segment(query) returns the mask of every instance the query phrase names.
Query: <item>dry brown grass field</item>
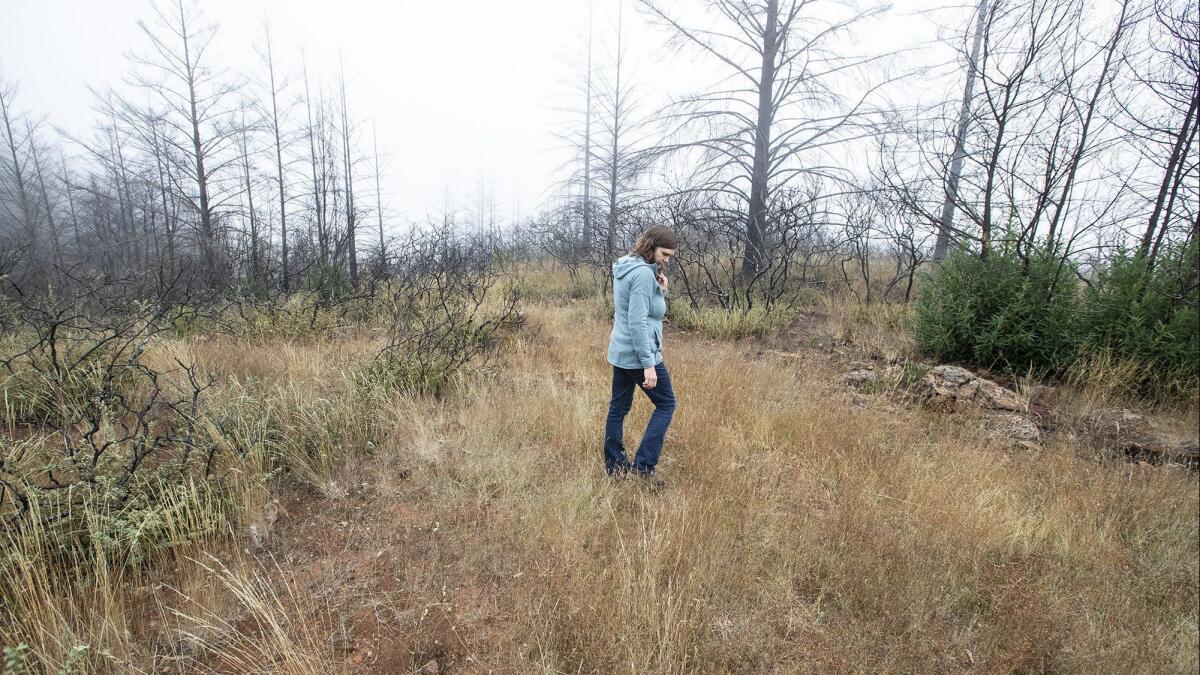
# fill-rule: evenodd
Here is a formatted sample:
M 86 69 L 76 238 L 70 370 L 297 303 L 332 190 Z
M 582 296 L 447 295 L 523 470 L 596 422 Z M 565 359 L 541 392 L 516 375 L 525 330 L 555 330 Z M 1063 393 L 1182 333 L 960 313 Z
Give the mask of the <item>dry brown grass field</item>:
M 668 327 L 666 358 L 680 403 L 659 464 L 668 486 L 658 491 L 603 476 L 600 448 L 611 374 L 604 357 L 609 328 L 600 299 L 528 302 L 523 325 L 507 333 L 487 369 L 458 377 L 444 398 L 366 392 L 355 386 L 349 366 L 378 346 L 370 334 L 288 342 L 190 338 L 159 342 L 155 358 L 191 359 L 223 377 L 219 413 L 241 420 L 248 436 L 266 419 L 288 432 L 266 449 L 228 460 L 222 483 L 172 491 L 154 525 L 179 544 L 129 564 L 104 549 L 66 565 L 47 532 L 32 527 L 2 540 L 8 552 L 0 588 L 10 606 L 0 632 L 13 672 L 116 672 L 446 673 L 1197 672 L 1200 502 L 1196 472 L 1176 466 L 1145 467 L 1100 457 L 1062 433 L 1037 451 L 1017 450 L 986 435 L 970 415 L 936 413 L 874 395 L 858 405 L 833 382 L 838 370 L 825 353 L 794 334 L 726 341 Z M 889 312 L 827 304 L 821 329 L 892 358 L 909 348 Z M 626 424 L 627 446 L 635 443 L 651 408 L 641 396 Z M 1195 408 L 1163 413 L 1186 421 Z

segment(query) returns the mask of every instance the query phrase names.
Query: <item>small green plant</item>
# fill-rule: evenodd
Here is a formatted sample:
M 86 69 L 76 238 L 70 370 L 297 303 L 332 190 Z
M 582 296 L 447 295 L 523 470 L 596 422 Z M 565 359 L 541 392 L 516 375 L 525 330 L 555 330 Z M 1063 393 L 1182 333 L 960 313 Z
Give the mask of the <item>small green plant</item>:
M 28 672 L 28 657 L 30 649 L 28 645 L 24 643 L 20 643 L 14 647 L 5 647 L 3 651 L 4 657 L 2 675 L 24 675 Z
M 906 387 L 910 387 L 921 381 L 930 370 L 930 366 L 924 363 L 911 361 L 905 361 L 901 367 L 900 384 Z
M 77 672 L 83 672 L 83 667 L 90 652 L 90 645 L 74 645 L 68 654 L 67 659 L 60 671 L 60 675 L 71 675 Z

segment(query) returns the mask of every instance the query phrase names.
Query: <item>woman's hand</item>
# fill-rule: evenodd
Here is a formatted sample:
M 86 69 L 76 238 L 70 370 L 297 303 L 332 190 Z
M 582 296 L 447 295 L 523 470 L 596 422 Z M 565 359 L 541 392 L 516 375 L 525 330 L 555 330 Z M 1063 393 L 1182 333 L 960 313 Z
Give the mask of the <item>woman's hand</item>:
M 653 389 L 657 383 L 657 375 L 655 367 L 644 368 L 644 379 L 642 386 L 647 389 Z
M 668 291 L 668 287 L 669 283 L 666 275 L 660 272 L 657 277 L 659 286 L 662 290 L 663 294 L 666 295 Z

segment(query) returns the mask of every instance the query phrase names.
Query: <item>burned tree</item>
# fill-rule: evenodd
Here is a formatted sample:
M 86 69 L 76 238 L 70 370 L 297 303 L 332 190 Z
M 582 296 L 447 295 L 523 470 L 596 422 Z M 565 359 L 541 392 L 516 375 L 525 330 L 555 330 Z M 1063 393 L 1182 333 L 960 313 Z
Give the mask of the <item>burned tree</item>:
M 202 266 L 210 286 L 216 288 L 222 284 L 221 262 L 222 252 L 217 211 L 233 193 L 222 185 L 221 178 L 226 168 L 236 161 L 236 153 L 229 152 L 239 136 L 234 122 L 236 85 L 224 73 L 210 69 L 208 57 L 216 32 L 216 26 L 204 23 L 197 3 L 177 0 L 169 5 L 153 4 L 153 23 L 140 21 L 139 25 L 150 44 L 149 53 L 129 55 L 136 67 L 130 81 L 149 93 L 160 106 L 165 140 L 186 161 L 191 188 L 179 194 L 191 207 L 196 219 L 196 236 Z
M 878 11 L 837 13 L 839 5 L 811 0 L 717 0 L 709 4 L 717 26 L 691 25 L 677 18 L 653 0 L 642 0 L 643 8 L 669 28 L 676 42 L 716 61 L 727 75 L 709 91 L 677 99 L 670 113 L 675 141 L 663 145 L 662 150 L 692 152 L 698 156 L 697 189 L 717 195 L 743 211 L 744 223 L 741 273 L 748 285 L 765 273 L 771 263 L 769 209 L 772 193 L 801 176 L 842 178 L 823 154 L 830 147 L 873 132 L 868 97 L 879 85 L 869 85 L 848 98 L 838 93 L 849 74 L 877 61 L 879 57 L 848 54 L 835 42 L 858 22 Z

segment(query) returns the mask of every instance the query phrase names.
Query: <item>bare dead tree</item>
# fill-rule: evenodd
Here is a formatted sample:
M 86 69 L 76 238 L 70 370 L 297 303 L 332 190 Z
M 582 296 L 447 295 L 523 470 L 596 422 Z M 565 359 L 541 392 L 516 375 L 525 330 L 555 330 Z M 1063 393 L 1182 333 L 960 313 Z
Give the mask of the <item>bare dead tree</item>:
M 36 255 L 39 247 L 34 198 L 29 185 L 28 148 L 30 140 L 28 136 L 18 136 L 23 119 L 12 106 L 16 91 L 16 85 L 0 80 L 0 118 L 3 134 L 5 161 L 0 167 L 4 171 L 0 188 L 4 190 L 6 198 L 2 202 L 7 208 L 16 203 L 17 213 L 9 215 L 18 225 L 27 244 L 27 248 Z
M 61 266 L 63 262 L 63 250 L 58 227 L 55 217 L 55 207 L 51 202 L 51 197 L 45 176 L 43 155 L 47 154 L 49 150 L 40 145 L 31 122 L 26 119 L 26 128 L 29 145 L 29 156 L 33 166 L 33 176 L 37 181 L 38 190 L 49 232 L 52 249 L 52 261 L 57 266 Z
M 220 237 L 217 210 L 238 191 L 222 188 L 221 178 L 226 169 L 235 165 L 237 154 L 231 151 L 238 137 L 237 125 L 234 120 L 237 83 L 224 73 L 210 69 L 208 57 L 217 30 L 214 24 L 205 24 L 196 1 L 175 0 L 152 5 L 152 23 L 138 21 L 151 49 L 146 54 L 130 53 L 129 57 L 136 67 L 130 78 L 131 83 L 148 92 L 162 107 L 161 115 L 166 133 L 162 138 L 189 162 L 192 188 L 181 195 L 192 206 L 197 218 L 197 236 L 202 266 L 213 289 L 222 284 Z
M 589 14 L 587 50 L 583 56 L 582 75 L 577 83 L 583 108 L 568 111 L 582 118 L 582 123 L 559 136 L 577 153 L 571 160 L 571 170 L 563 185 L 568 194 L 561 205 L 550 207 L 533 219 L 531 223 L 541 239 L 536 247 L 566 266 L 572 279 L 577 280 L 581 271 L 588 268 L 609 285 L 613 260 L 618 256 L 626 233 L 621 221 L 640 196 L 639 181 L 654 157 L 646 151 L 650 144 L 647 137 L 648 122 L 638 112 L 639 99 L 630 52 L 623 3 L 618 3 L 610 25 L 597 30 L 594 17 Z M 565 232 L 551 232 L 556 228 L 565 228 Z
M 174 170 L 179 164 L 169 159 L 170 147 L 165 141 L 161 129 L 163 123 L 160 117 L 149 117 L 147 123 L 150 139 L 150 151 L 154 161 L 154 168 L 162 213 L 162 219 L 166 245 L 166 270 L 169 275 L 178 268 L 178 240 L 179 208 L 180 200 L 178 196 L 179 191 L 173 188 L 176 183 Z
M 690 46 L 704 56 L 714 59 L 727 74 L 714 89 L 677 100 L 668 119 L 675 123 L 674 134 L 686 139 L 663 145 L 663 150 L 699 153 L 698 188 L 725 197 L 745 210 L 741 273 L 749 286 L 769 268 L 769 224 L 767 220 L 771 190 L 781 188 L 802 174 L 840 178 L 822 153 L 832 146 L 873 133 L 874 126 L 869 101 L 879 82 L 848 98 L 839 92 L 850 72 L 860 72 L 883 57 L 848 54 L 834 44 L 859 21 L 881 10 L 840 11 L 841 5 L 810 0 L 716 0 L 706 5 L 719 24 L 716 28 L 688 26 L 653 0 L 642 0 L 642 7 L 670 29 L 677 43 Z
M 1137 106 L 1133 100 L 1122 105 L 1130 120 L 1125 126 L 1140 151 L 1158 171 L 1156 183 L 1149 192 L 1152 196 L 1151 205 L 1137 248 L 1137 255 L 1151 270 L 1176 220 L 1183 220 L 1184 238 L 1200 239 L 1200 208 L 1195 205 L 1200 196 L 1200 172 L 1197 161 L 1197 142 L 1200 124 L 1200 19 L 1197 8 L 1188 3 L 1172 3 L 1162 0 L 1155 0 L 1149 34 L 1149 51 L 1128 57 L 1134 62 L 1135 80 L 1139 87 L 1131 92 L 1135 97 L 1148 92 L 1160 113 Z
M 646 153 L 645 120 L 637 117 L 637 92 L 629 71 L 630 65 L 623 16 L 623 5 L 619 5 L 609 56 L 609 66 L 600 73 L 598 99 L 600 110 L 600 129 L 605 142 L 596 153 L 601 193 L 606 203 L 605 255 L 603 259 L 603 268 L 606 274 L 612 274 L 609 266 L 618 254 L 618 222 L 623 211 L 636 196 L 637 179 L 646 171 L 653 154 Z
M 946 183 L 946 193 L 942 208 L 937 239 L 933 256 L 938 262 L 944 258 L 951 239 L 955 206 L 958 196 L 958 185 L 961 178 L 962 166 L 965 156 L 966 137 L 970 122 L 979 53 L 988 13 L 988 0 L 980 0 L 976 12 L 976 26 L 967 65 L 963 97 L 958 119 L 953 152 Z
M 255 172 L 252 168 L 254 151 L 249 136 L 249 127 L 243 118 L 238 141 L 238 152 L 240 156 L 246 203 L 243 210 L 249 239 L 249 278 L 252 283 L 261 284 L 265 279 L 265 271 L 263 262 L 264 244 L 261 240 L 260 219 L 254 204 L 254 176 Z
M 372 121 L 373 174 L 375 191 L 375 207 L 378 229 L 378 272 L 382 273 L 386 268 L 386 263 L 388 255 L 384 230 L 382 192 L 380 181 L 381 175 L 380 156 L 378 146 L 376 129 L 374 121 Z
M 592 212 L 592 178 L 591 174 L 592 158 L 593 78 L 593 17 L 589 3 L 588 32 L 585 82 L 584 86 L 585 100 L 583 151 L 582 157 L 583 165 L 583 178 L 582 229 L 580 241 L 586 244 L 593 235 Z M 611 243 L 608 249 L 611 257 Z
M 83 250 L 82 236 L 71 183 L 71 177 L 64 151 L 59 147 L 59 165 L 61 169 L 61 173 L 58 177 L 67 201 L 68 211 L 71 221 L 75 250 L 77 255 L 81 254 Z
M 309 144 L 309 160 L 312 183 L 311 195 L 313 212 L 315 222 L 319 264 L 324 267 L 330 263 L 330 237 L 327 219 L 329 180 L 327 169 L 328 162 L 326 137 L 324 133 L 325 126 L 324 101 L 314 101 L 311 91 L 306 59 L 302 59 L 302 66 L 304 85 L 304 96 L 307 119 L 306 133 Z
M 340 108 L 340 133 L 342 144 L 342 158 L 345 217 L 345 247 L 351 284 L 357 284 L 358 279 L 356 228 L 358 219 L 354 200 L 354 169 L 355 161 L 352 152 L 352 137 L 355 131 L 348 109 L 344 65 L 339 60 L 339 75 L 338 79 Z
M 283 130 L 290 107 L 290 99 L 281 104 L 280 99 L 286 97 L 287 83 L 285 79 L 277 76 L 276 65 L 270 26 L 269 22 L 264 21 L 263 30 L 263 42 L 257 45 L 258 54 L 267 72 L 266 88 L 270 106 L 261 105 L 266 122 L 271 134 L 274 153 L 274 166 L 279 209 L 281 250 L 280 255 L 280 286 L 285 293 L 290 290 L 291 275 L 287 219 L 288 211 L 288 186 L 285 177 L 284 149 L 290 138 Z
M 1053 254 L 1065 261 L 1083 241 L 1123 217 L 1115 207 L 1124 201 L 1130 182 L 1119 171 L 1102 163 L 1125 141 L 1111 122 L 1113 96 L 1107 96 L 1122 64 L 1120 57 L 1141 17 L 1131 0 L 1120 1 L 1111 14 L 1091 15 L 1082 0 L 1053 3 L 1014 1 L 990 4 L 986 13 L 974 17 L 981 45 L 974 71 L 980 89 L 955 118 L 936 114 L 915 117 L 899 146 L 909 146 L 920 158 L 906 166 L 902 147 L 883 148 L 880 178 L 900 204 L 952 242 L 973 243 L 982 257 L 999 245 L 1020 256 L 1027 270 L 1031 255 Z M 967 131 L 962 136 L 962 110 L 967 111 Z M 967 54 L 965 68 L 971 72 L 973 57 Z M 1097 44 L 1083 35 L 1103 35 Z M 952 212 L 947 215 L 946 202 L 952 198 Z

